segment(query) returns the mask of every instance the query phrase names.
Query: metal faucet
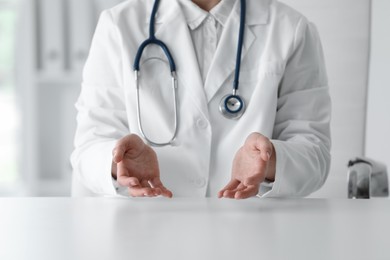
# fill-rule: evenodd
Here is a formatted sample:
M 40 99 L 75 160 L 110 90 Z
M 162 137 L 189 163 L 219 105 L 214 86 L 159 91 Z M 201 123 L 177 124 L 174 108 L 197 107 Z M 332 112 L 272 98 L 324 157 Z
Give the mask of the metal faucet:
M 372 197 L 389 197 L 389 191 L 388 186 L 389 186 L 386 166 L 383 164 L 367 158 L 358 158 L 349 161 L 348 166 L 348 198 L 353 199 L 368 199 Z

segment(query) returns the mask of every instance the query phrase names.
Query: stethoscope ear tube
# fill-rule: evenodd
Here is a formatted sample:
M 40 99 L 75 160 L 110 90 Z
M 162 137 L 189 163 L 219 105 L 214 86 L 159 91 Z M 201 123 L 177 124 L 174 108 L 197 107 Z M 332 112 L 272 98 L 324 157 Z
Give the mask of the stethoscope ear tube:
M 149 38 L 147 39 L 143 42 L 142 43 L 138 49 L 135 59 L 133 67 L 134 72 L 135 71 L 140 71 L 140 61 L 145 48 L 149 45 L 155 44 L 156 45 L 160 47 L 163 51 L 168 60 L 170 65 L 170 69 L 172 73 L 176 71 L 176 66 L 173 58 L 167 46 L 162 41 L 157 39 L 155 36 L 155 27 L 154 29 L 155 22 L 155 18 L 158 8 L 159 4 L 159 0 L 155 0 L 152 11 L 151 17 L 150 19 Z
M 140 45 L 140 46 L 137 52 L 134 63 L 133 68 L 134 71 L 140 71 L 140 63 L 142 55 L 145 49 L 148 45 L 150 45 L 154 44 L 160 47 L 163 51 L 169 63 L 170 68 L 171 72 L 176 72 L 176 66 L 173 58 L 167 46 L 161 41 L 155 38 L 150 38 L 146 40 Z
M 139 84 L 139 72 L 140 71 L 136 70 L 134 72 L 135 76 L 136 88 L 136 93 L 137 113 L 137 117 L 138 125 L 140 132 L 142 136 L 149 145 L 157 147 L 160 147 L 168 145 L 173 145 L 174 141 L 176 138 L 178 130 L 179 117 L 178 114 L 178 100 L 177 95 L 178 97 L 177 90 L 178 92 L 176 72 L 173 72 L 171 74 L 172 89 L 174 100 L 174 132 L 172 136 L 168 142 L 158 142 L 154 141 L 147 137 L 144 130 L 142 122 L 141 111 L 140 101 Z

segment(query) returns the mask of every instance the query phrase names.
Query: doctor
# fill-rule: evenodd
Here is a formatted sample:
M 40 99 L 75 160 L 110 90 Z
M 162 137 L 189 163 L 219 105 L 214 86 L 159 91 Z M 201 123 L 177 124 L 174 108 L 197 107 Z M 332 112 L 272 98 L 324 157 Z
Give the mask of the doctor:
M 82 91 L 76 105 L 78 111 L 75 149 L 72 155 L 74 195 L 96 195 L 165 196 L 220 197 L 242 199 L 254 196 L 273 197 L 292 197 L 305 196 L 320 188 L 326 180 L 330 164 L 330 102 L 327 79 L 321 44 L 316 29 L 304 16 L 275 0 L 161 0 L 157 6 L 154 0 L 130 0 L 102 13 L 97 27 L 83 75 Z M 147 39 L 157 39 L 165 44 L 172 58 L 173 63 L 159 45 L 151 44 L 144 48 L 137 68 L 136 56 L 140 46 Z

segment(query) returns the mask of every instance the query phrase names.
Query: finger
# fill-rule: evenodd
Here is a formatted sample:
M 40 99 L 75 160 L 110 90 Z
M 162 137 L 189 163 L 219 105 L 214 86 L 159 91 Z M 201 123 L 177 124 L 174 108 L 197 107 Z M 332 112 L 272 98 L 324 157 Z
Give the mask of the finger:
M 246 186 L 242 183 L 240 183 L 235 189 L 231 190 L 227 190 L 223 193 L 223 197 L 226 198 L 231 198 L 231 199 L 235 198 L 235 194 L 239 191 L 246 189 Z
M 223 193 L 222 197 L 224 198 L 228 198 L 232 199 L 235 198 L 236 191 L 232 190 L 225 190 Z
M 159 187 L 161 190 L 161 195 L 168 198 L 172 198 L 173 197 L 173 193 L 169 190 L 163 186 Z
M 127 187 L 133 187 L 140 186 L 139 180 L 135 177 L 122 176 L 118 176 L 117 179 L 117 181 L 120 186 Z
M 117 180 L 119 185 L 125 187 L 133 187 L 140 186 L 139 180 L 136 178 L 135 177 L 121 176 L 122 177 L 118 177 Z
M 258 194 L 258 186 L 252 185 L 253 186 L 248 186 L 246 189 L 239 191 L 235 194 L 235 199 L 245 199 L 251 197 L 252 197 Z
M 125 153 L 125 149 L 124 151 L 123 147 L 115 147 L 113 150 L 112 155 L 113 153 L 113 162 L 118 163 L 122 161 Z
M 154 193 L 152 194 L 148 193 L 144 195 L 147 196 L 158 196 L 162 194 L 160 193 L 162 193 L 160 188 L 157 188 L 150 185 L 149 181 L 145 180 L 142 180 L 141 182 L 141 186 L 145 188 L 150 188 L 150 192 L 151 191 Z
M 173 194 L 173 193 L 164 186 L 161 181 L 159 177 L 153 178 L 155 179 L 150 180 L 150 184 L 155 188 L 159 188 L 161 191 L 161 195 L 165 197 L 172 198 Z
M 250 177 L 246 177 L 243 181 L 243 183 L 246 187 L 256 185 L 264 181 L 265 180 L 265 176 L 268 162 L 262 162 L 261 164 L 260 162 L 260 167 L 259 171 L 260 173 Z
M 236 192 L 246 189 L 246 185 L 245 185 L 242 183 L 240 183 L 238 187 L 235 189 L 233 190 Z
M 130 176 L 128 176 L 128 172 L 124 164 L 124 163 L 120 162 L 122 163 L 117 164 L 117 180 L 119 184 L 119 185 L 127 187 L 136 186 L 140 185 L 138 178 Z
M 155 193 L 158 192 L 154 189 L 149 187 L 135 186 L 137 187 L 130 187 L 128 188 L 129 194 L 130 196 L 135 197 L 152 197 L 159 196 Z
M 236 179 L 232 179 L 221 191 L 221 192 L 227 190 L 232 190 L 236 188 L 240 185 L 240 181 Z
M 218 198 L 220 198 L 224 197 L 224 195 L 225 191 L 229 190 L 233 190 L 237 188 L 241 182 L 236 179 L 232 179 L 222 190 L 218 192 Z

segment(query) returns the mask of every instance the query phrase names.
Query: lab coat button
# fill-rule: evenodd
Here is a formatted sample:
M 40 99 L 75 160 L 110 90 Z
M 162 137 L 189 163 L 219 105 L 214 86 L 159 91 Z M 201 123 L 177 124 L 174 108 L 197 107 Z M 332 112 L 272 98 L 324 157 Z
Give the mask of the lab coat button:
M 201 119 L 198 119 L 197 121 L 197 125 L 198 127 L 203 129 L 207 128 L 208 124 L 205 120 Z
M 177 147 L 181 145 L 181 143 L 176 137 L 171 143 L 172 146 Z
M 196 179 L 195 183 L 196 187 L 201 188 L 203 188 L 206 184 L 206 180 L 203 178 L 199 178 L 197 179 Z

